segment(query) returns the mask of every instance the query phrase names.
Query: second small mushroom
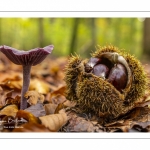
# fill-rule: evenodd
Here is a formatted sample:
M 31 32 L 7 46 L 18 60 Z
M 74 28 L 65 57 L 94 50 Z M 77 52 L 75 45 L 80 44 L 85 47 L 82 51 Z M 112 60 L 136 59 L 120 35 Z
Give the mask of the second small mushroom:
M 3 45 L 4 46 L 0 46 L 0 51 L 5 54 L 8 59 L 9 59 L 14 63 L 18 65 L 22 65 L 23 67 L 23 84 L 21 92 L 21 100 L 20 109 L 26 109 L 27 107 L 27 100 L 24 96 L 25 94 L 28 90 L 30 82 L 30 77 L 31 67 L 36 65 L 40 63 L 45 59 L 47 55 L 51 53 L 54 47 L 53 45 L 49 45 L 43 48 L 38 48 L 32 49 L 28 51 L 21 51 L 11 47 Z

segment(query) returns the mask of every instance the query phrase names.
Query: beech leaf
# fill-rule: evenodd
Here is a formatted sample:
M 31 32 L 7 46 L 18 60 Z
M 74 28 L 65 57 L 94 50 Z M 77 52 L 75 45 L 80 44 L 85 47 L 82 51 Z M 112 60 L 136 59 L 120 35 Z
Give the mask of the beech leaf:
M 50 128 L 48 129 L 55 132 L 60 130 L 59 129 L 67 123 L 68 119 L 67 115 L 65 114 L 67 113 L 63 113 L 61 114 L 56 114 L 48 115 L 41 117 L 39 117 L 39 118 L 44 126 L 48 128 Z

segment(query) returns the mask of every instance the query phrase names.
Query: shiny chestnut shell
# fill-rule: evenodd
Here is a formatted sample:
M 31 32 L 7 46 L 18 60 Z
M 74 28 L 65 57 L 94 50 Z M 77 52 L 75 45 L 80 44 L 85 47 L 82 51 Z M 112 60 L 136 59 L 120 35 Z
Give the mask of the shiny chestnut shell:
M 97 76 L 99 76 L 103 78 L 106 78 L 107 74 L 108 76 L 109 69 L 106 65 L 102 64 L 97 64 L 97 65 L 93 67 L 92 73 Z
M 112 84 L 115 88 L 121 92 L 124 88 L 125 89 L 127 82 L 128 78 L 127 77 L 127 72 L 125 67 L 121 64 L 116 64 L 111 70 L 108 77 L 107 81 Z

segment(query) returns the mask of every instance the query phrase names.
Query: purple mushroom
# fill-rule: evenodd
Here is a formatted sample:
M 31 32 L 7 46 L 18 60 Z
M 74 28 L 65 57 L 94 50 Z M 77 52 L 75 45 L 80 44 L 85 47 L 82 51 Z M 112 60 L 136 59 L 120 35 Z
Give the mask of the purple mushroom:
M 40 63 L 45 59 L 47 55 L 51 53 L 54 47 L 53 45 L 50 45 L 43 48 L 38 48 L 32 49 L 28 51 L 21 51 L 8 46 L 2 45 L 4 46 L 0 46 L 0 51 L 6 55 L 8 59 L 9 59 L 14 63 L 18 65 L 22 65 L 23 67 L 23 84 L 21 92 L 21 100 L 20 109 L 26 109 L 27 107 L 27 100 L 24 96 L 25 94 L 28 90 L 30 82 L 30 76 L 31 66 L 34 66 Z

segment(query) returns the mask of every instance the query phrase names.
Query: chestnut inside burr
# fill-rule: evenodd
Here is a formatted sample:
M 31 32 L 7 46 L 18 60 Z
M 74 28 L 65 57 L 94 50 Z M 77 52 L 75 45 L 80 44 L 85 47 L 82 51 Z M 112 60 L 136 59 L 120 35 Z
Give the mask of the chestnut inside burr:
M 114 86 L 118 91 L 122 92 L 122 90 L 126 88 L 127 83 L 128 79 L 127 69 L 126 68 L 123 64 L 119 63 L 115 63 L 110 60 L 109 59 L 104 57 L 100 58 L 96 58 L 92 57 L 93 58 L 90 58 L 88 62 L 85 65 L 85 70 L 87 73 L 91 73 L 97 76 L 101 77 L 106 80 Z

